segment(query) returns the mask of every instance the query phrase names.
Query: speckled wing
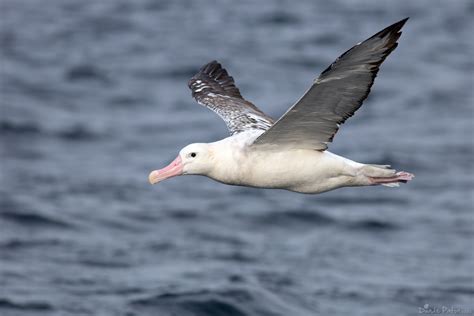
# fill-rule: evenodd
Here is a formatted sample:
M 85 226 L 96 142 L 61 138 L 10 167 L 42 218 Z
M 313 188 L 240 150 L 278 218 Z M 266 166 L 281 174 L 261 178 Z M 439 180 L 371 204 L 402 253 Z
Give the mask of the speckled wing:
M 327 149 L 327 143 L 332 142 L 334 136 L 339 129 L 339 125 L 343 123 L 358 110 L 369 93 L 380 66 L 385 59 L 397 46 L 397 41 L 401 34 L 400 30 L 408 18 L 396 23 L 386 28 L 363 42 L 358 44 L 343 54 L 318 77 L 310 88 L 297 103 L 290 108 L 271 128 L 257 138 L 253 145 L 275 145 L 293 148 L 323 150 Z
M 242 97 L 239 90 L 235 85 L 233 78 L 229 76 L 226 70 L 216 61 L 212 61 L 201 68 L 199 72 L 189 80 L 188 85 L 192 92 L 193 98 L 200 104 L 205 106 L 218 114 L 225 122 L 232 136 L 233 135 L 251 129 L 266 130 L 273 125 L 273 120 L 262 112 L 254 105 Z

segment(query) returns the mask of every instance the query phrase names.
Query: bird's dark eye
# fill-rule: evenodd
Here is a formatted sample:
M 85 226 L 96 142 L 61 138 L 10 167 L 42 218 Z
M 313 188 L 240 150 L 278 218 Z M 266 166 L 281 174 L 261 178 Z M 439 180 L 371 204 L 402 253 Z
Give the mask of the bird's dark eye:
M 194 158 L 194 156 L 195 158 L 197 154 L 193 152 L 193 153 L 190 154 L 190 156 Z

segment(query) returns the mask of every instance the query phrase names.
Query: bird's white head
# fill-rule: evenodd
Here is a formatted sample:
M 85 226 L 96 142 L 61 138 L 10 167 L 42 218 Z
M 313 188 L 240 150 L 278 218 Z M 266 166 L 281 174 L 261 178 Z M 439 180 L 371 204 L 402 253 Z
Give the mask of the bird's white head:
M 176 159 L 164 168 L 152 171 L 149 176 L 149 180 L 151 184 L 155 184 L 169 178 L 177 176 L 189 174 L 200 175 L 207 175 L 212 170 L 213 164 L 213 158 L 212 151 L 209 144 L 201 143 L 195 143 L 187 146 L 182 149 Z

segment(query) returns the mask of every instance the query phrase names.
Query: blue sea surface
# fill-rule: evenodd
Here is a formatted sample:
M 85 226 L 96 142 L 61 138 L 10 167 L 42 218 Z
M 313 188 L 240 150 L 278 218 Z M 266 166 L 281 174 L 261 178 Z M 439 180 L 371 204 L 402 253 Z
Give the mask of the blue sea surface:
M 474 314 L 474 143 L 473 55 L 474 6 L 472 1 L 356 1 L 211 1 L 153 0 L 69 1 L 0 0 L 0 312 L 1 316 L 32 315 L 216 316 L 417 315 L 445 306 L 459 308 L 467 314 Z M 408 16 L 399 45 L 382 66 L 370 96 L 359 111 L 342 126 L 329 150 L 363 163 L 388 164 L 416 175 L 415 180 L 398 188 L 375 187 L 342 189 L 314 196 L 283 191 L 227 186 L 199 176 L 177 177 L 151 187 L 147 181 L 148 173 L 169 163 L 185 145 L 195 142 L 211 142 L 228 136 L 225 124 L 214 114 L 193 101 L 186 82 L 204 64 L 217 58 L 235 79 L 244 97 L 276 119 L 304 93 L 318 74 L 347 49 L 389 25 Z

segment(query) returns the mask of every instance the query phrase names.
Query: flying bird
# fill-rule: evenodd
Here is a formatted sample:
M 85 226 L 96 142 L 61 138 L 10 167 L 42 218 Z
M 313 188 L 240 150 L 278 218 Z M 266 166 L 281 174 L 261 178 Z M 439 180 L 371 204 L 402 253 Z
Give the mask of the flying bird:
M 379 165 L 359 163 L 332 153 L 327 150 L 340 126 L 359 109 L 369 93 L 380 66 L 387 56 L 397 47 L 397 41 L 401 35 L 400 31 L 408 17 L 386 28 L 348 50 L 338 58 L 315 80 L 307 92 L 279 119 L 275 121 L 250 102 L 243 98 L 233 79 L 217 61 L 213 61 L 202 67 L 196 75 L 191 78 L 188 84 L 194 99 L 200 104 L 215 112 L 224 120 L 230 133 L 230 137 L 211 143 L 196 143 L 183 147 L 174 161 L 164 168 L 152 171 L 149 176 L 150 183 L 154 184 L 169 178 L 182 175 L 203 175 L 225 184 L 265 188 L 284 189 L 297 192 L 315 194 L 342 187 L 382 185 L 392 187 L 411 180 L 415 176 L 407 172 L 398 172 L 387 165 Z

